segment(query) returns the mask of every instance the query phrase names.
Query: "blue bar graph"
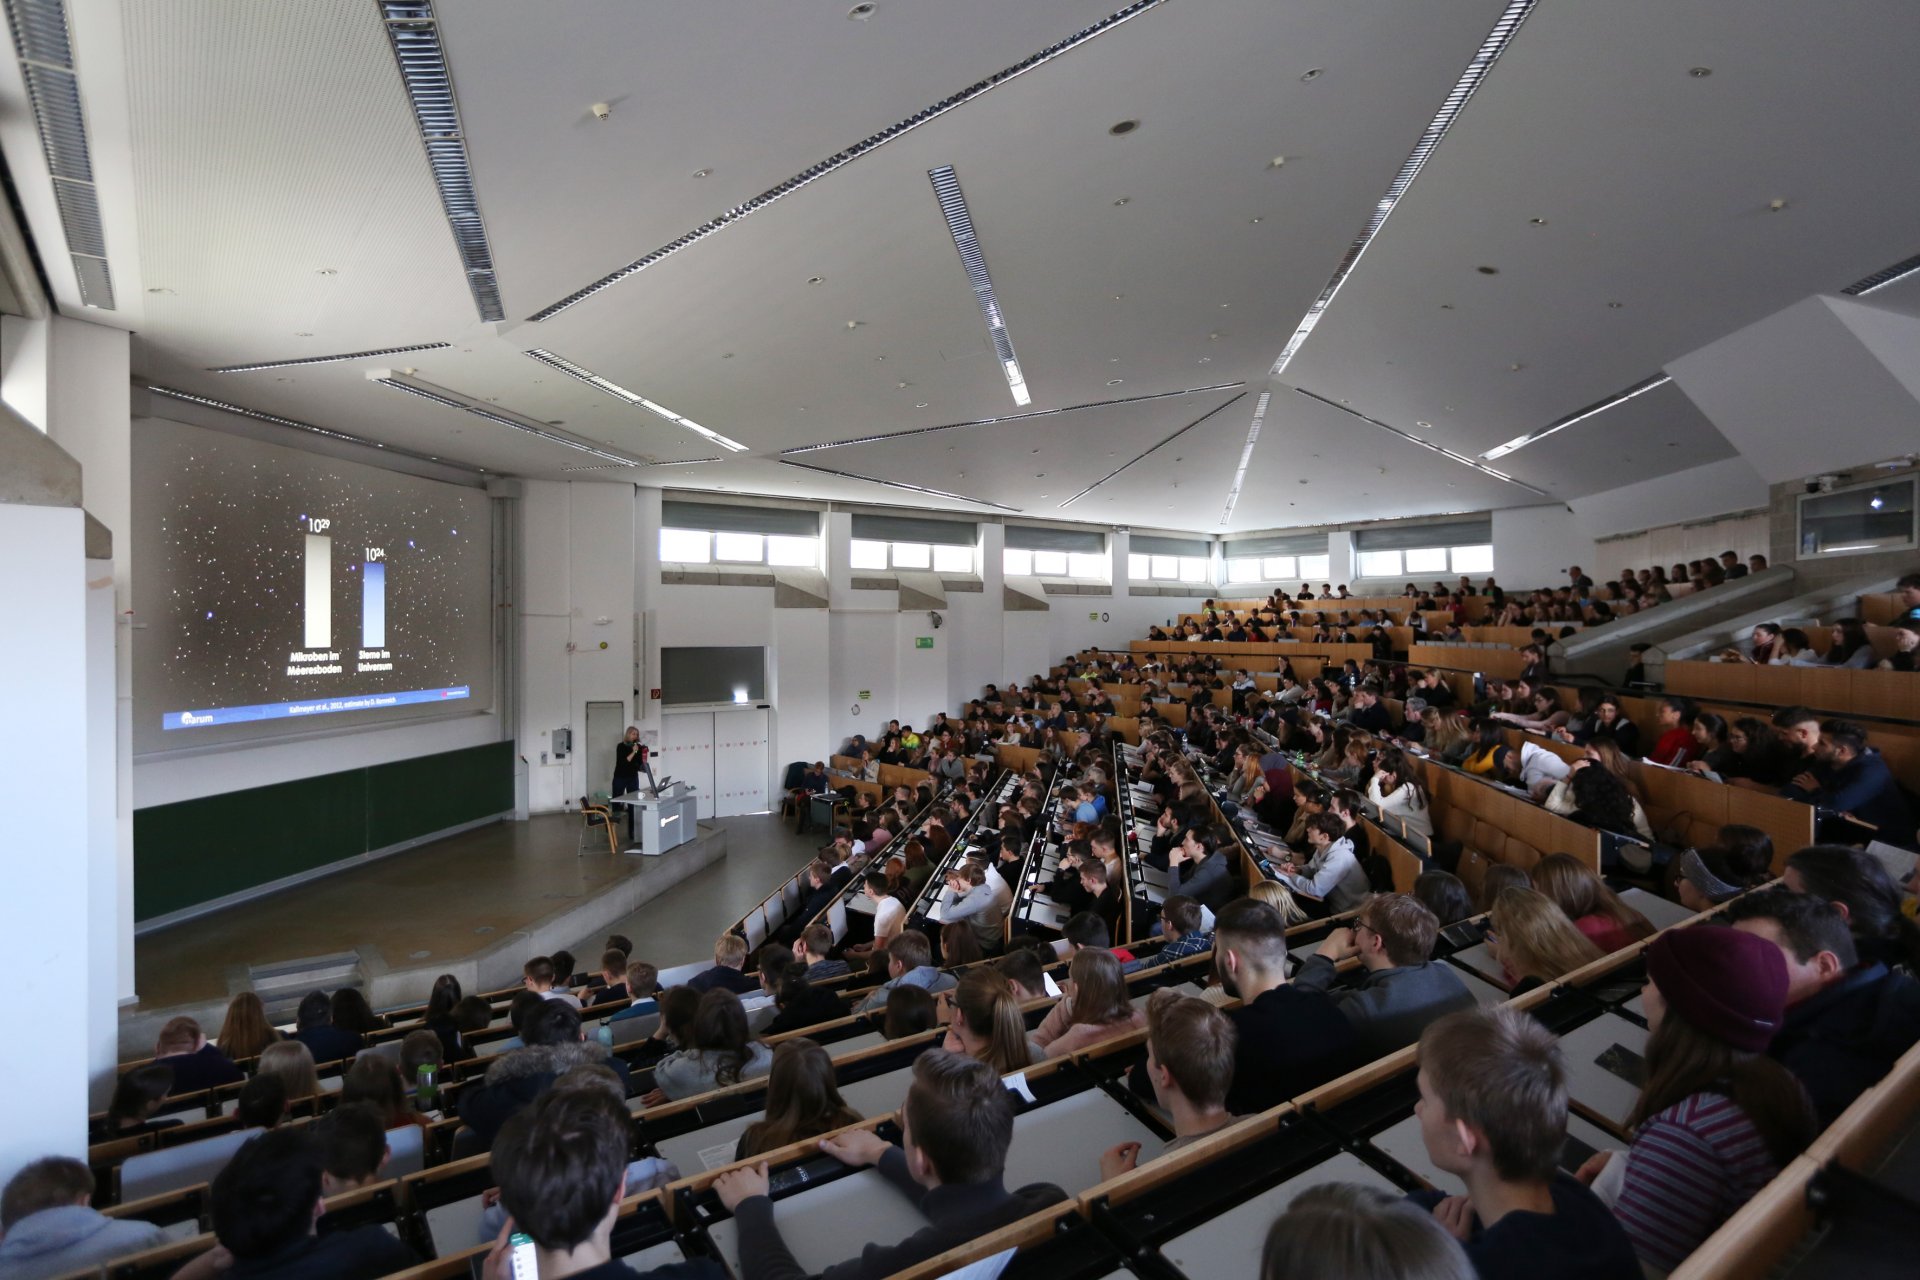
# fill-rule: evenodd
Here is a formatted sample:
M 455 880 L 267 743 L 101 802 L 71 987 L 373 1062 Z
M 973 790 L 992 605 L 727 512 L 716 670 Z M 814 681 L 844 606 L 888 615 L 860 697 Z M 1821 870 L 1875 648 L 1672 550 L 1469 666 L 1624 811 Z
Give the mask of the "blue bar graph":
M 385 566 L 383 562 L 370 561 L 363 564 L 362 648 L 371 649 L 384 648 L 386 644 L 385 631 Z

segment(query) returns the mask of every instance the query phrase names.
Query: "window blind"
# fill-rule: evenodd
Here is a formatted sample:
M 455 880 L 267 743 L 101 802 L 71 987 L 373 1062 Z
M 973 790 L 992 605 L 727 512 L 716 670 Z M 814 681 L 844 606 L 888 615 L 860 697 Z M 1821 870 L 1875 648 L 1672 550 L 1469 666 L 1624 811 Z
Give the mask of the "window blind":
M 1009 525 L 1004 528 L 1004 546 L 1011 549 L 1057 551 L 1098 554 L 1106 550 L 1106 537 L 1102 532 L 1095 530 L 1077 530 Z
M 1353 535 L 1355 548 L 1361 551 L 1381 551 L 1491 544 L 1491 516 L 1485 516 L 1471 519 L 1418 525 L 1391 526 L 1356 530 Z
M 1232 558 L 1280 556 L 1320 555 L 1328 553 L 1328 534 L 1323 533 L 1269 535 L 1229 540 L 1224 543 L 1223 551 L 1226 556 Z
M 1189 556 L 1208 556 L 1211 546 L 1206 539 L 1142 534 L 1131 534 L 1128 551 L 1133 554 Z
M 977 544 L 977 527 L 974 523 L 872 514 L 856 513 L 851 516 L 851 536 L 856 539 L 890 542 L 904 542 L 972 546 Z
M 815 511 L 668 500 L 662 502 L 662 527 L 677 529 L 806 537 L 818 537 L 820 533 L 820 513 Z

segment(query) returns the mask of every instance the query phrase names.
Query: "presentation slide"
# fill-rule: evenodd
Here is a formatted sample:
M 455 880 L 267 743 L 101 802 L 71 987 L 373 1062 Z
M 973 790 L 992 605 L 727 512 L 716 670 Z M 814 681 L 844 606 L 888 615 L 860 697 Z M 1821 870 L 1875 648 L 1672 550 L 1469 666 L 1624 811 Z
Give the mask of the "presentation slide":
M 491 704 L 491 512 L 485 493 L 164 420 L 147 420 L 134 432 L 136 750 L 164 750 L 296 732 L 300 721 L 323 721 L 314 728 L 348 727 L 358 721 L 473 712 Z

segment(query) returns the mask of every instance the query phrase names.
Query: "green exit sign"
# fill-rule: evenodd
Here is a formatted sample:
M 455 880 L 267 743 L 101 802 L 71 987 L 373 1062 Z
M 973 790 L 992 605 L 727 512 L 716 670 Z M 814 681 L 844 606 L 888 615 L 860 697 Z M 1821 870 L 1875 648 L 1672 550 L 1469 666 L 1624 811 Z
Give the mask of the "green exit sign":
M 929 650 L 934 648 L 934 638 L 930 636 L 923 636 L 921 637 L 916 637 L 916 648 Z
M 1096 611 L 1091 611 L 1089 614 L 1090 621 L 1099 621 L 1099 613 Z

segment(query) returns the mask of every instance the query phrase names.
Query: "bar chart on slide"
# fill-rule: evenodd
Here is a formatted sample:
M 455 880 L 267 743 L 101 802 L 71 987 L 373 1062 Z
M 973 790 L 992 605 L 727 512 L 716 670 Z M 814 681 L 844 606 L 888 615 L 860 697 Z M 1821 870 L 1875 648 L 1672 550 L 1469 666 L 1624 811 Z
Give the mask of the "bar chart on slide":
M 378 649 L 386 646 L 386 564 L 378 556 L 383 555 L 379 548 L 368 548 L 367 558 L 362 565 L 362 648 Z
M 332 627 L 331 593 L 332 589 L 332 540 L 329 535 L 309 532 L 305 537 L 304 647 L 311 649 L 326 649 L 331 645 Z M 309 524 L 325 526 L 325 521 L 314 521 Z

